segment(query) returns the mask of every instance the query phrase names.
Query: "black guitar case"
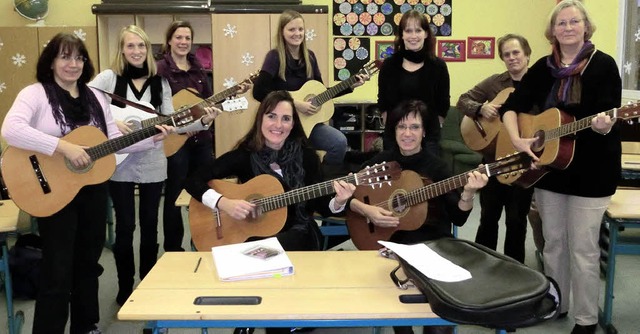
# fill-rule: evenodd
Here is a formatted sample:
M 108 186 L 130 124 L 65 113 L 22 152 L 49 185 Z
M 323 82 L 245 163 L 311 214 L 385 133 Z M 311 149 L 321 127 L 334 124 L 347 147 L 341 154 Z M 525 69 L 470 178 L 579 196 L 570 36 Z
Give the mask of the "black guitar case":
M 444 238 L 426 242 L 427 246 L 443 257 L 470 272 L 473 278 L 458 282 L 445 282 L 432 280 L 402 259 L 398 257 L 399 265 L 391 274 L 392 281 L 401 288 L 406 288 L 410 280 L 426 297 L 433 312 L 443 319 L 460 324 L 468 324 L 500 329 L 513 329 L 530 326 L 556 317 L 560 301 L 559 289 L 554 281 L 541 273 L 497 252 L 476 243 L 465 240 L 450 238 Z M 396 273 L 401 267 L 408 278 L 402 280 L 397 277 Z

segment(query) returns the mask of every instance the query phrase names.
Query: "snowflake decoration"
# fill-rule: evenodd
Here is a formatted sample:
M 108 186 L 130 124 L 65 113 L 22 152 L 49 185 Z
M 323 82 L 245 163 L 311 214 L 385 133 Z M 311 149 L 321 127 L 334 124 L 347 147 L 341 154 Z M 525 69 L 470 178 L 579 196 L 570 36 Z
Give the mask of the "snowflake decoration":
M 252 59 L 256 58 L 248 52 L 247 52 L 242 56 L 242 60 L 241 62 L 247 66 L 248 66 L 254 63 L 254 60 Z
M 14 56 L 12 56 L 13 64 L 19 67 L 27 63 L 25 55 L 23 55 L 19 53 L 18 53 Z
M 5 83 L 3 82 L 1 83 L 0 84 L 0 93 L 1 93 L 7 88 Z
M 230 88 L 236 85 L 237 83 L 233 77 L 229 77 L 231 78 L 225 78 L 224 80 L 223 87 L 228 88 Z
M 630 75 L 631 73 L 631 69 L 632 63 L 628 61 L 623 65 L 623 69 L 625 73 L 625 74 Z
M 236 27 L 237 26 L 233 26 L 230 24 L 228 22 L 225 28 L 223 28 L 224 34 L 224 36 L 229 36 L 232 38 L 234 38 L 235 34 L 237 34 L 238 33 Z
M 306 41 L 313 41 L 316 36 L 317 38 L 317 34 L 316 34 L 314 29 L 310 29 L 305 32 L 306 37 Z
M 51 40 L 48 40 L 42 45 L 43 49 L 46 48 L 46 47 L 50 41 Z
M 84 29 L 77 29 L 79 30 L 74 30 L 74 34 L 80 39 L 83 41 L 86 41 L 86 37 L 87 33 L 82 30 Z
M 636 42 L 640 41 L 640 28 L 638 28 L 638 29 L 634 35 L 635 37 L 635 42 Z

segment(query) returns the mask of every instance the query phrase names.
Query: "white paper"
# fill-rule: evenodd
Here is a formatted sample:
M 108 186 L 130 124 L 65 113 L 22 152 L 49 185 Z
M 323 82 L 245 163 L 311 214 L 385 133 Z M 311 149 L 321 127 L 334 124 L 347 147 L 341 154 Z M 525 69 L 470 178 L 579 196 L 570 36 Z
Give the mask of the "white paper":
M 406 261 L 426 276 L 432 279 L 445 282 L 456 282 L 466 280 L 472 277 L 469 271 L 455 264 L 441 256 L 424 244 L 407 245 L 384 241 L 378 241 L 378 243 L 391 250 L 397 255 Z
M 223 281 L 231 281 L 255 279 L 259 278 L 287 276 L 294 274 L 294 267 L 278 240 L 274 237 L 256 241 L 213 247 L 212 248 L 212 253 L 218 276 Z M 257 246 L 262 246 L 281 251 L 278 255 L 265 259 L 249 256 L 244 254 L 245 251 Z

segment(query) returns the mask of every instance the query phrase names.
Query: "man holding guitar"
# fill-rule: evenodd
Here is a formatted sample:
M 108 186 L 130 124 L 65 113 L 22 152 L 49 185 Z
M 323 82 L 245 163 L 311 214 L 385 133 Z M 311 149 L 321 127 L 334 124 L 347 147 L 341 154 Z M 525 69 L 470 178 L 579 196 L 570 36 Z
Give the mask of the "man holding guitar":
M 490 76 L 465 93 L 461 95 L 457 103 L 458 110 L 466 115 L 461 126 L 461 131 L 468 146 L 483 153 L 485 162 L 490 162 L 494 160 L 495 143 L 496 137 L 501 127 L 499 110 L 512 88 L 517 87 L 527 71 L 531 53 L 531 49 L 527 40 L 522 36 L 514 34 L 508 34 L 498 39 L 498 52 L 508 71 Z M 504 254 L 524 263 L 525 255 L 525 243 L 527 227 L 527 218 L 533 193 L 533 189 L 525 189 L 502 184 L 495 178 L 491 178 L 486 187 L 482 189 L 480 196 L 481 213 L 480 222 L 476 236 L 475 241 L 496 251 L 499 230 L 498 223 L 504 207 L 505 215 L 506 235 L 504 245 Z
M 486 185 L 488 180 L 487 175 L 475 171 L 468 174 L 468 179 L 462 192 L 453 190 L 430 200 L 428 204 L 428 212 L 425 222 L 416 230 L 411 231 L 401 230 L 400 216 L 373 203 L 366 203 L 366 197 L 361 200 L 354 198 L 349 201 L 349 209 L 367 218 L 367 224 L 373 224 L 372 229 L 379 228 L 399 228 L 391 237 L 391 241 L 408 244 L 421 242 L 440 238 L 446 236 L 451 236 L 452 223 L 461 227 L 466 221 L 473 207 L 473 201 L 476 191 Z M 381 152 L 365 164 L 371 164 L 383 161 L 397 161 L 401 166 L 403 170 L 415 171 L 421 176 L 435 182 L 451 177 L 447 171 L 446 163 L 422 145 L 425 135 L 425 120 L 428 116 L 427 107 L 424 102 L 417 100 L 408 100 L 400 103 L 389 115 L 387 125 L 395 128 L 395 137 L 393 150 Z M 444 330 L 448 332 L 449 328 L 425 327 L 425 333 L 443 333 L 437 330 Z M 394 333 L 413 333 L 410 327 L 394 327 Z
M 561 114 L 552 124 L 545 124 L 545 130 L 576 119 L 585 126 L 575 129 L 571 135 L 556 139 L 554 145 L 564 146 L 555 154 L 568 162 L 564 169 L 552 169 L 536 183 L 534 192 L 537 207 L 540 213 L 545 244 L 543 253 L 545 273 L 557 281 L 562 297 L 560 312 L 566 314 L 569 310 L 569 301 L 573 300 L 573 313 L 575 324 L 572 334 L 595 334 L 598 321 L 598 302 L 601 284 L 599 267 L 600 253 L 599 241 L 601 220 L 621 177 L 621 151 L 620 132 L 613 115 L 605 110 L 617 110 L 621 103 L 622 83 L 615 59 L 596 49 L 591 40 L 595 30 L 595 26 L 583 3 L 577 0 L 565 0 L 557 3 L 546 24 L 545 35 L 552 45 L 552 52 L 534 64 L 500 110 L 511 142 L 517 151 L 526 152 L 537 161 L 542 161 L 542 156 L 551 149 L 552 143 L 541 144 L 548 138 L 538 138 L 542 132 L 531 134 L 525 132 L 526 124 L 518 122 L 535 105 L 545 113 Z
M 268 93 L 277 90 L 297 91 L 309 81 L 316 81 L 322 83 L 322 79 L 315 54 L 307 48 L 304 20 L 301 14 L 292 10 L 285 10 L 280 16 L 276 40 L 276 48 L 269 51 L 266 56 L 253 90 L 253 95 L 256 100 L 262 101 Z M 313 126 L 309 136 L 310 141 L 316 149 L 326 151 L 323 162 L 329 165 L 340 165 L 344 162 L 344 158 L 347 150 L 347 140 L 344 134 L 337 129 L 322 123 L 318 123 Z M 295 99 L 295 108 L 302 115 L 313 115 L 319 111 L 319 107 L 307 99 L 301 100 Z M 364 84 L 369 76 L 365 74 L 357 74 L 356 79 L 350 87 L 337 95 L 349 93 L 355 88 Z

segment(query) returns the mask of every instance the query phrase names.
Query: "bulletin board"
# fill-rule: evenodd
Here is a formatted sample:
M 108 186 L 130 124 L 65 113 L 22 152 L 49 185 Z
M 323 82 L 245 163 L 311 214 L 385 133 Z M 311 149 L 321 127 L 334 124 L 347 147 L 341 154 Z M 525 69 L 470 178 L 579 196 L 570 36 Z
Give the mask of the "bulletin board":
M 342 81 L 347 79 L 351 76 L 357 74 L 361 68 L 370 61 L 371 57 L 369 50 L 370 50 L 370 39 L 353 36 L 354 37 L 335 37 L 333 41 L 334 79 L 338 81 Z
M 412 9 L 419 11 L 425 15 L 435 36 L 452 36 L 452 0 L 333 0 L 333 35 L 338 36 L 392 36 L 397 29 L 402 14 Z

